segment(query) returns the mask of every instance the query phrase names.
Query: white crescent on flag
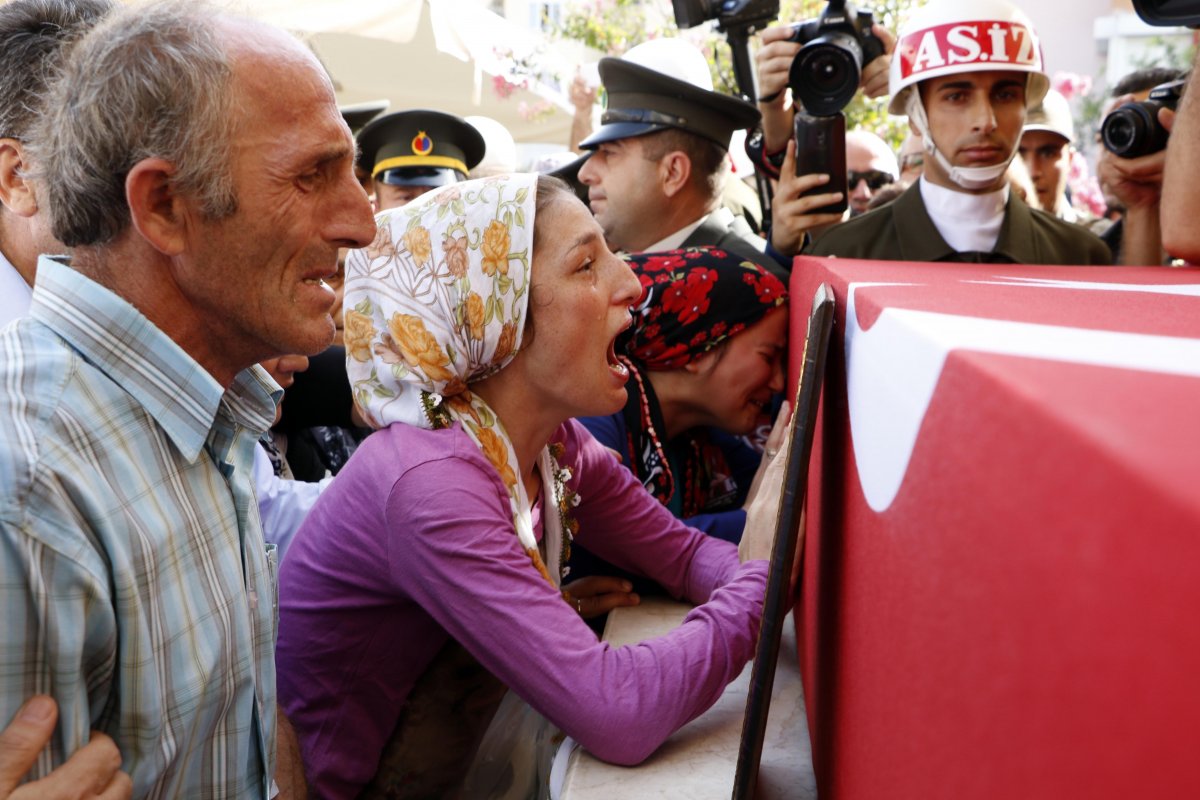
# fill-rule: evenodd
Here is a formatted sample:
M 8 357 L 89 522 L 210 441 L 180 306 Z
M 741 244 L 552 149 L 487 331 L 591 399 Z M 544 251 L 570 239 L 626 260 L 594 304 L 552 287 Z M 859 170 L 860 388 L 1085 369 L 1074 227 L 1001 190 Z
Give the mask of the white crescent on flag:
M 849 416 L 853 449 L 863 492 L 870 507 L 878 513 L 888 509 L 900 490 L 923 420 L 938 383 L 947 355 L 953 350 L 965 350 L 1200 378 L 1200 339 L 1030 323 L 890 307 L 884 309 L 868 330 L 860 327 L 855 304 L 855 291 L 869 287 L 915 285 L 902 283 L 851 283 L 848 288 L 845 341 Z M 1162 285 L 1120 284 L 1015 278 L 977 283 L 1027 287 L 1033 292 L 1060 289 L 1149 293 L 1200 297 L 1200 284 Z

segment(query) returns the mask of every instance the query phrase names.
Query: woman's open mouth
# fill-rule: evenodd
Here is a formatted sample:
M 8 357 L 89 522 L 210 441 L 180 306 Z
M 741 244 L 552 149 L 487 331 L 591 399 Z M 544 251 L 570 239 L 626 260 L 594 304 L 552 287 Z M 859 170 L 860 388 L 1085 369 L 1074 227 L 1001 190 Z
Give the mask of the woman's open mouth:
M 608 364 L 611 370 L 623 379 L 627 379 L 628 375 L 628 369 L 624 364 L 620 362 L 616 354 L 616 337 L 609 342 L 607 353 L 607 358 Z

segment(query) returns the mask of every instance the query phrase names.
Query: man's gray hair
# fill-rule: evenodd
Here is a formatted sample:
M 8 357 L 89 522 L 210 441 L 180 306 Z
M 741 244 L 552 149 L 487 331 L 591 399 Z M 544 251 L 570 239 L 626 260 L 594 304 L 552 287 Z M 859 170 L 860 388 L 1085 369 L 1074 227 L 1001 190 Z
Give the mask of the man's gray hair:
M 41 108 L 42 97 L 62 61 L 64 46 L 85 33 L 116 7 L 114 0 L 13 0 L 0 6 L 0 137 L 24 141 Z
M 208 218 L 219 219 L 233 213 L 237 207 L 230 166 L 232 97 L 230 57 L 220 41 L 217 9 L 200 2 L 171 0 L 126 8 L 112 15 L 73 47 L 51 91 L 30 143 L 55 237 L 70 247 L 104 245 L 126 230 L 131 220 L 125 194 L 125 181 L 133 166 L 146 158 L 161 158 L 173 165 L 172 190 L 195 198 Z

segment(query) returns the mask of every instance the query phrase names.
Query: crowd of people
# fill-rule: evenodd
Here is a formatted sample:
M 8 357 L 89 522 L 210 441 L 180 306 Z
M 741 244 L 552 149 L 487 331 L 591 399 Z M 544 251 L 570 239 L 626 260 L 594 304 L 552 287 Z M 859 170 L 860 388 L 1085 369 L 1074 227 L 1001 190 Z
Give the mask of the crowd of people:
M 1157 112 L 1171 146 L 1131 158 L 1104 151 L 1097 169 L 1112 214 L 1094 219 L 1070 202 L 1066 166 L 1077 143 L 1067 102 L 1050 88 L 1034 26 L 1009 0 L 930 0 L 896 32 L 873 28 L 886 53 L 864 68 L 860 89 L 907 118 L 911 132 L 898 152 L 869 130 L 845 134 L 846 179 L 807 168 L 819 154 L 796 149 L 788 71 L 801 46 L 781 24 L 757 35 L 757 103 L 715 91 L 706 59 L 682 39 L 648 41 L 598 65 L 607 100 L 597 128 L 590 125 L 595 92 L 576 85 L 575 158 L 519 172 L 504 131 L 433 109 L 338 108 L 333 83 L 309 49 L 287 32 L 197 1 L 12 0 L 0 6 L 0 599 L 0 799 L 79 797 L 547 797 L 550 761 L 577 745 L 612 763 L 637 764 L 714 702 L 754 655 L 783 470 L 789 275 L 798 254 L 887 260 L 1152 265 L 1200 259 L 1193 212 L 1200 204 L 1200 101 L 1185 93 L 1177 111 Z M 651 592 L 696 604 L 677 630 L 635 646 L 611 647 L 596 636 L 597 620 Z M 730 168 L 750 130 L 748 151 L 772 189 L 768 205 Z M 1180 75 L 1160 71 L 1132 76 L 1112 93 L 1118 105 Z

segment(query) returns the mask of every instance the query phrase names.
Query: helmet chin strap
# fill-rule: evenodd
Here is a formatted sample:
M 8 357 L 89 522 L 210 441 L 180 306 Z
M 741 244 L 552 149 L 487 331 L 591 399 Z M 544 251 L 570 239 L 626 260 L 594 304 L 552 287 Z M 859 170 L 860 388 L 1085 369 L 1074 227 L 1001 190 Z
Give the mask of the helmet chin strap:
M 1006 171 L 1016 152 L 1015 148 L 1002 163 L 983 167 L 961 167 L 952 165 L 949 160 L 938 148 L 934 141 L 918 88 L 913 86 L 907 99 L 906 108 L 910 122 L 915 122 L 918 130 L 922 132 L 923 146 L 927 153 L 934 158 L 947 174 L 952 182 L 968 191 L 976 191 L 992 187 Z

